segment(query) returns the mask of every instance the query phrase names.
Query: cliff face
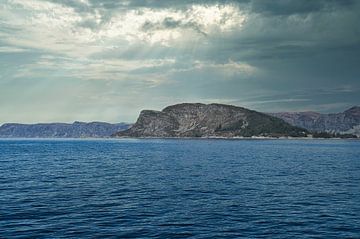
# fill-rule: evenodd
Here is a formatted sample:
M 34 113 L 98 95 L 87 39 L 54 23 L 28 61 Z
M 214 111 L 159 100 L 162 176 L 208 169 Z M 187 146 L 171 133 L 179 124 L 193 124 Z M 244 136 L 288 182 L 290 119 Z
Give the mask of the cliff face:
M 339 133 L 346 134 L 344 133 L 354 134 L 360 137 L 360 107 L 356 106 L 341 113 L 327 114 L 323 114 L 312 112 L 296 112 L 292 113 L 290 112 L 274 113 L 270 115 L 280 118 L 293 125 L 307 129 L 311 131 L 318 132 L 322 132 Z
M 127 129 L 131 125 L 122 123 L 118 124 L 113 124 L 98 122 L 85 123 L 81 122 L 75 122 L 72 124 L 58 123 L 36 124 L 15 124 L 11 123 L 2 125 L 0 128 L 0 137 L 5 138 L 73 138 L 96 137 L 108 137 L 116 132 Z
M 129 129 L 118 133 L 113 136 L 122 137 L 213 137 L 231 137 L 242 136 L 246 137 L 255 136 L 306 136 L 306 130 L 293 126 L 280 119 L 261 113 L 243 108 L 234 106 L 218 104 L 194 104 L 186 103 L 167 107 L 161 111 L 154 111 L 146 110 L 142 111 L 136 123 Z

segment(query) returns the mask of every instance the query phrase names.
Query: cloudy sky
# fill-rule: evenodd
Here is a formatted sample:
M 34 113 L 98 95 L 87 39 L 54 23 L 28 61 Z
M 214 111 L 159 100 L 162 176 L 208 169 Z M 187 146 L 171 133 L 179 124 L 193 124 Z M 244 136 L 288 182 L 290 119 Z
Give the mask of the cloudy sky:
M 360 1 L 354 0 L 240 0 L 236 1 L 144 0 L 0 0 L 0 123 L 9 122 L 31 123 L 36 122 L 71 122 L 76 120 L 85 121 L 134 122 L 141 109 L 161 109 L 170 104 L 184 102 L 223 103 L 237 105 L 268 112 L 314 110 L 324 112 L 337 112 L 360 103 Z

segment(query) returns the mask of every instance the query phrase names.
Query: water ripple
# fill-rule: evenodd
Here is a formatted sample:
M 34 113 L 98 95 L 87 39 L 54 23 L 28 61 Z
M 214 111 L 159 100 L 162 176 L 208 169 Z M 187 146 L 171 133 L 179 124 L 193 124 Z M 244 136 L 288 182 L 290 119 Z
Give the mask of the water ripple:
M 229 238 L 293 238 L 360 238 L 360 141 L 310 140 L 287 140 L 139 140 L 0 140 L 0 238 L 88 238 Z

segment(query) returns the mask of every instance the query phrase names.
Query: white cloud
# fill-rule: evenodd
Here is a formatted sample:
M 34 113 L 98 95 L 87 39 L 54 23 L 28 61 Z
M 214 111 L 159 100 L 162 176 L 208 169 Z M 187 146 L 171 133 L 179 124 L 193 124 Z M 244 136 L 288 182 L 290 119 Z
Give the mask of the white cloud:
M 234 28 L 239 28 L 245 23 L 246 17 L 237 7 L 230 5 L 217 5 L 207 6 L 199 5 L 195 5 L 187 11 L 187 16 L 189 17 L 189 21 L 197 23 L 201 26 L 203 26 L 206 32 L 216 31 L 220 29 L 222 31 L 228 31 Z
M 231 74 L 229 75 L 238 74 L 243 74 L 248 75 L 250 76 L 255 74 L 259 71 L 256 67 L 244 62 L 237 62 L 230 60 L 226 63 L 217 64 L 215 63 L 208 63 L 199 61 L 195 62 L 195 69 L 202 69 L 200 70 L 212 69 L 225 74 Z
M 75 60 L 69 57 L 55 57 L 51 55 L 46 55 L 41 57 L 38 61 L 20 67 L 15 75 L 16 78 L 31 77 L 39 77 L 46 78 L 50 75 L 54 77 L 58 76 L 64 78 L 69 78 L 85 80 L 113 80 L 118 81 L 135 80 L 144 82 L 151 86 L 155 86 L 164 83 L 167 79 L 166 74 L 158 73 L 152 73 L 132 74 L 132 72 L 138 70 L 146 68 L 152 68 L 170 66 L 175 63 L 175 59 L 158 59 L 136 60 L 106 59 L 97 60 L 84 58 Z
M 0 12 L 2 23 L 18 30 L 10 33 L 0 33 L 2 40 L 9 44 L 14 46 L 32 48 L 59 53 L 75 57 L 87 57 L 94 53 L 101 52 L 110 45 L 124 48 L 130 44 L 141 42 L 151 44 L 173 45 L 186 40 L 191 35 L 195 37 L 204 37 L 199 32 L 209 35 L 241 27 L 247 18 L 237 7 L 230 5 L 194 5 L 186 10 L 144 8 L 127 10 L 119 10 L 113 13 L 107 21 L 102 22 L 103 17 L 109 13 L 104 10 L 97 9 L 87 12 L 78 12 L 67 6 L 55 3 L 37 0 L 7 0 Z M 179 24 L 178 26 L 170 26 L 145 30 L 142 28 L 147 24 L 163 24 L 167 19 Z M 82 0 L 82 4 L 89 5 L 88 1 Z M 87 23 L 92 23 L 93 27 L 86 27 Z
M 8 26 L 15 29 L 12 33 L 1 33 L 1 37 L 4 42 L 11 45 L 21 47 L 31 48 L 71 55 L 87 55 L 92 52 L 91 47 L 87 46 L 84 52 L 84 44 L 89 44 L 95 39 L 95 35 L 87 29 L 75 27 L 84 17 L 76 13 L 74 9 L 53 3 L 35 0 L 7 0 L 7 7 L 0 10 L 3 17 L 3 21 Z
M 27 51 L 27 49 L 15 47 L 7 46 L 3 46 L 5 47 L 0 47 L 0 53 L 10 53 L 25 52 Z
M 261 73 L 261 69 L 258 68 L 245 62 L 238 62 L 230 60 L 224 63 L 218 63 L 207 61 L 202 61 L 196 60 L 192 63 L 184 66 L 174 67 L 168 71 L 174 74 L 190 72 L 194 73 L 195 72 L 202 74 L 203 73 L 207 74 L 211 74 L 215 78 L 219 80 L 223 80 L 242 79 L 246 78 L 253 77 Z
M 170 9 L 158 9 L 144 8 L 140 10 L 131 10 L 123 14 L 116 15 L 108 25 L 104 29 L 104 35 L 123 36 L 130 42 L 138 40 L 145 41 L 152 44 L 157 43 L 165 45 L 175 44 L 177 40 L 184 41 L 188 39 L 189 35 L 193 35 L 193 37 L 198 37 L 202 35 L 217 34 L 224 31 L 229 31 L 235 28 L 239 28 L 244 24 L 246 17 L 237 7 L 229 5 L 214 5 L 210 6 L 198 5 L 194 5 L 186 11 Z M 142 29 L 145 25 L 156 26 L 147 30 Z M 166 21 L 174 24 L 166 26 Z

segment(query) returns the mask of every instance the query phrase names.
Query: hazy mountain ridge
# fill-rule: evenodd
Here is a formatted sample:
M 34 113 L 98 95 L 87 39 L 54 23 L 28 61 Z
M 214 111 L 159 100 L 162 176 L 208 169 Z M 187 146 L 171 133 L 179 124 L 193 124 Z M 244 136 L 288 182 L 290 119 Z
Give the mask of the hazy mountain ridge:
M 292 125 L 304 128 L 310 131 L 317 132 L 342 133 L 340 134 L 352 134 L 356 135 L 360 137 L 360 106 L 355 106 L 351 108 L 340 113 L 323 114 L 315 112 L 290 112 L 270 113 L 270 115 L 280 118 Z
M 280 136 L 306 136 L 307 132 L 301 128 L 293 126 L 278 118 L 270 116 L 266 114 L 235 106 L 219 104 L 184 103 L 166 107 L 161 111 L 145 110 L 141 111 L 136 123 L 129 129 L 113 135 L 119 137 L 240 137 L 263 136 L 279 137 Z
M 360 137 L 360 106 L 353 107 L 341 113 L 322 114 L 315 112 L 290 112 L 270 113 L 266 114 L 240 107 L 228 105 L 216 104 L 184 103 L 166 107 L 162 111 L 146 110 L 141 111 L 139 118 L 135 124 L 122 123 L 114 124 L 102 122 L 94 122 L 86 123 L 77 121 L 71 124 L 65 123 L 50 123 L 28 124 L 7 123 L 0 126 L 0 138 L 99 138 L 113 136 L 124 137 L 233 137 L 242 136 L 246 137 L 257 136 L 305 136 L 304 129 L 313 132 L 325 132 L 337 134 L 353 134 Z
M 77 138 L 100 137 L 108 137 L 116 132 L 129 128 L 132 124 L 123 123 L 113 124 L 101 122 L 94 122 L 86 123 L 77 121 L 71 124 L 63 123 L 49 123 L 29 124 L 7 123 L 0 126 L 0 137 L 3 138 Z

